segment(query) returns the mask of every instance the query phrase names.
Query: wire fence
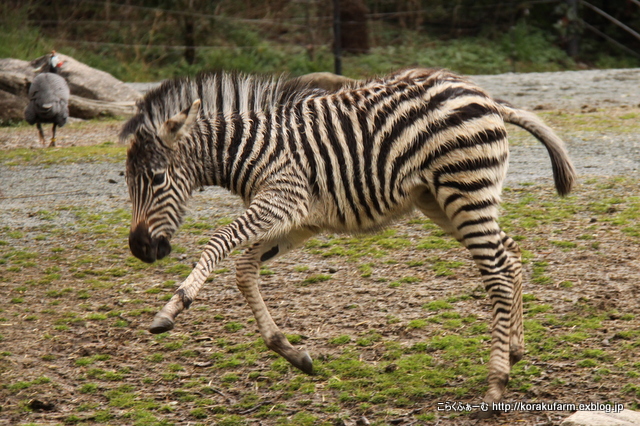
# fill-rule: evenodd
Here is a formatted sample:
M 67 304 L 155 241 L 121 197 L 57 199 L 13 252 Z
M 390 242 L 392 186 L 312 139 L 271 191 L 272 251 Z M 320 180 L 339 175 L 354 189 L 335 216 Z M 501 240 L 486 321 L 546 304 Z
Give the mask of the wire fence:
M 128 9 L 179 16 L 189 16 L 194 18 L 213 19 L 225 19 L 233 22 L 263 24 L 275 24 L 280 25 L 284 21 L 271 19 L 250 19 L 219 15 L 210 13 L 186 11 L 168 8 L 144 6 L 127 3 L 119 3 L 108 0 L 83 0 L 79 3 L 88 4 L 93 4 L 102 8 Z M 503 8 L 515 8 L 524 6 L 528 7 L 543 4 L 555 4 L 564 2 L 566 0 L 529 0 L 525 2 L 521 0 L 506 1 L 484 4 L 454 4 L 452 1 L 438 7 L 450 13 L 456 10 L 464 9 L 471 10 Z M 412 10 L 374 13 L 366 13 L 365 17 L 372 20 L 383 19 L 392 19 L 400 17 L 428 14 L 434 11 L 430 8 L 417 8 Z M 58 3 L 65 3 L 75 6 L 80 2 L 76 0 L 59 0 Z M 303 22 L 305 17 L 288 17 L 287 21 L 291 23 L 297 21 Z M 318 0 L 303 0 L 298 3 L 304 3 L 308 5 L 322 3 Z M 326 16 L 316 18 L 320 21 L 330 22 L 333 18 L 330 14 Z M 51 23 L 55 20 L 32 20 L 36 23 Z M 631 0 L 639 4 L 640 0 Z
M 103 38 L 100 31 L 95 31 L 93 37 L 52 37 L 53 41 L 69 45 L 107 47 L 122 49 L 146 50 L 161 49 L 169 51 L 250 50 L 258 47 L 254 39 L 248 43 L 211 38 L 187 41 L 186 35 L 169 37 L 165 35 L 152 37 L 160 15 L 176 20 L 206 21 L 212 28 L 219 25 L 263 29 L 277 28 L 279 33 L 285 33 L 284 42 L 300 46 L 310 50 L 324 49 L 334 52 L 338 64 L 342 55 L 341 40 L 345 33 L 344 29 L 365 22 L 367 26 L 371 45 L 376 46 L 395 42 L 386 40 L 380 34 L 384 33 L 384 26 L 405 19 L 412 19 L 420 29 L 437 24 L 425 23 L 434 12 L 432 8 L 417 7 L 411 10 L 371 11 L 363 14 L 362 19 L 357 21 L 346 19 L 339 13 L 332 13 L 340 6 L 341 0 L 304 0 L 292 1 L 304 11 L 297 14 L 277 17 L 249 18 L 222 14 L 212 8 L 213 2 L 203 10 L 187 10 L 174 7 L 155 7 L 109 0 L 58 0 L 57 5 L 58 9 L 66 7 L 75 10 L 62 20 L 65 26 L 72 26 L 78 31 L 82 27 L 87 34 L 93 27 L 133 33 L 136 29 L 151 25 L 148 30 L 138 30 L 136 36 L 128 36 L 116 41 Z M 640 42 L 640 32 L 586 0 L 530 0 L 525 2 L 517 0 L 512 1 L 478 2 L 437 2 L 442 22 L 451 22 L 449 30 L 452 34 L 462 33 L 466 29 L 460 16 L 465 15 L 499 13 L 505 16 L 512 15 L 507 21 L 512 24 L 523 10 L 533 10 L 537 7 L 568 5 L 569 11 L 573 7 L 574 16 L 567 15 L 552 18 L 579 27 L 568 38 L 582 36 L 579 32 L 587 31 L 608 42 L 630 55 L 640 58 L 638 44 L 609 34 L 595 23 L 587 19 L 578 9 L 592 13 L 618 28 L 637 42 Z M 61 19 L 37 18 L 30 17 L 24 24 L 45 27 L 55 27 L 61 24 Z M 637 15 L 640 14 L 640 0 L 628 0 L 631 4 L 639 7 Z M 174 32 L 178 33 L 184 30 L 174 22 Z M 94 9 L 82 14 L 81 7 Z M 327 10 L 318 10 L 327 5 L 332 6 Z M 115 19 L 105 19 L 104 13 Z M 335 33 L 342 33 L 342 37 L 335 37 Z M 317 13 L 310 13 L 312 6 Z M 93 15 L 93 19 L 87 19 L 87 15 Z M 350 51 L 358 52 L 357 46 Z M 182 2 L 175 1 L 174 6 Z

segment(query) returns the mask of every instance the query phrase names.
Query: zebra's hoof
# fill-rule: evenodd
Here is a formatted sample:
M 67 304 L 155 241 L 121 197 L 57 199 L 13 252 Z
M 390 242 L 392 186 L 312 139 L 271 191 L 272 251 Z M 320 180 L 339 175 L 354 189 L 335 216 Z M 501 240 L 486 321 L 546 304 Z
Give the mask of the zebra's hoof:
M 292 364 L 297 368 L 309 375 L 313 375 L 314 373 L 313 367 L 313 363 L 311 358 L 307 352 L 304 352 L 299 360 L 296 360 L 296 362 Z
M 153 334 L 157 334 L 169 331 L 174 328 L 174 321 L 169 318 L 165 316 L 156 315 L 151 326 L 150 325 L 149 331 Z

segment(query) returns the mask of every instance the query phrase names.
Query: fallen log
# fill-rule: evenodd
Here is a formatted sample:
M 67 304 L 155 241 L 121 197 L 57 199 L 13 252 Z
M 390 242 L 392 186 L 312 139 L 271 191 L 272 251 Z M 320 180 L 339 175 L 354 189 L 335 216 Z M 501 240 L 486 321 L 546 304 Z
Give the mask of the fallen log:
M 140 93 L 108 74 L 85 65 L 65 55 L 59 55 L 66 63 L 61 74 L 69 83 L 71 94 L 69 101 L 69 111 L 71 117 L 86 119 L 102 117 L 127 117 L 133 115 L 135 111 L 135 101 L 141 97 Z M 24 109 L 28 102 L 28 91 L 33 78 L 37 75 L 36 71 L 42 57 L 31 62 L 9 58 L 0 60 L 0 122 L 8 122 L 24 120 Z
M 12 71 L 4 71 L 0 70 L 0 90 L 10 93 L 16 96 L 22 96 L 26 97 L 28 93 L 28 87 L 32 80 L 32 76 L 31 78 L 27 75 Z
M 62 64 L 57 72 L 67 81 L 72 95 L 80 96 L 84 98 L 110 102 L 118 102 L 135 101 L 141 97 L 141 94 L 113 76 L 106 72 L 91 67 L 78 61 L 71 57 L 58 52 L 57 55 Z M 43 65 L 47 64 L 50 58 L 49 53 L 30 62 L 30 68 L 37 70 L 42 69 Z
M 109 102 L 85 98 L 79 96 L 71 95 L 69 101 L 69 116 L 84 119 L 89 119 L 108 116 L 109 117 L 128 117 L 134 115 L 135 111 L 135 102 Z

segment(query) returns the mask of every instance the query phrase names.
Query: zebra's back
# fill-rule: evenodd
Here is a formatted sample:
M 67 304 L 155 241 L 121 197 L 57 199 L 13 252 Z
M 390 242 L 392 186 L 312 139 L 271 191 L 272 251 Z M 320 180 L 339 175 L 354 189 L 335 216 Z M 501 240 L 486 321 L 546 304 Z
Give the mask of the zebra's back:
M 291 151 L 304 159 L 296 161 L 301 174 L 305 175 L 314 194 L 308 222 L 339 231 L 374 231 L 412 209 L 416 194 L 428 191 L 439 200 L 442 208 L 455 201 L 450 196 L 464 197 L 467 203 L 497 202 L 506 169 L 508 150 L 504 123 L 492 100 L 486 93 L 463 78 L 443 70 L 408 70 L 383 79 L 374 80 L 354 89 L 347 88 L 331 94 L 312 94 L 290 110 L 294 145 Z

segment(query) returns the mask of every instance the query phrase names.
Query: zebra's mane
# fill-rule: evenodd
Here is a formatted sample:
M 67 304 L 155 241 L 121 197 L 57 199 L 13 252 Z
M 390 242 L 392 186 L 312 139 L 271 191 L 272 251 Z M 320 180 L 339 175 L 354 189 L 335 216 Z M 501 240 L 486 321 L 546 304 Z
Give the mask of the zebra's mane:
M 123 127 L 119 137 L 124 141 L 130 135 L 138 133 L 154 134 L 166 120 L 189 107 L 197 99 L 201 100 L 201 114 L 210 117 L 220 114 L 226 115 L 256 111 L 267 111 L 320 90 L 311 88 L 305 83 L 296 78 L 290 79 L 283 75 L 275 77 L 238 73 L 215 72 L 213 73 L 202 73 L 194 77 L 180 77 L 164 81 L 160 86 L 149 91 L 137 104 L 137 113 Z

